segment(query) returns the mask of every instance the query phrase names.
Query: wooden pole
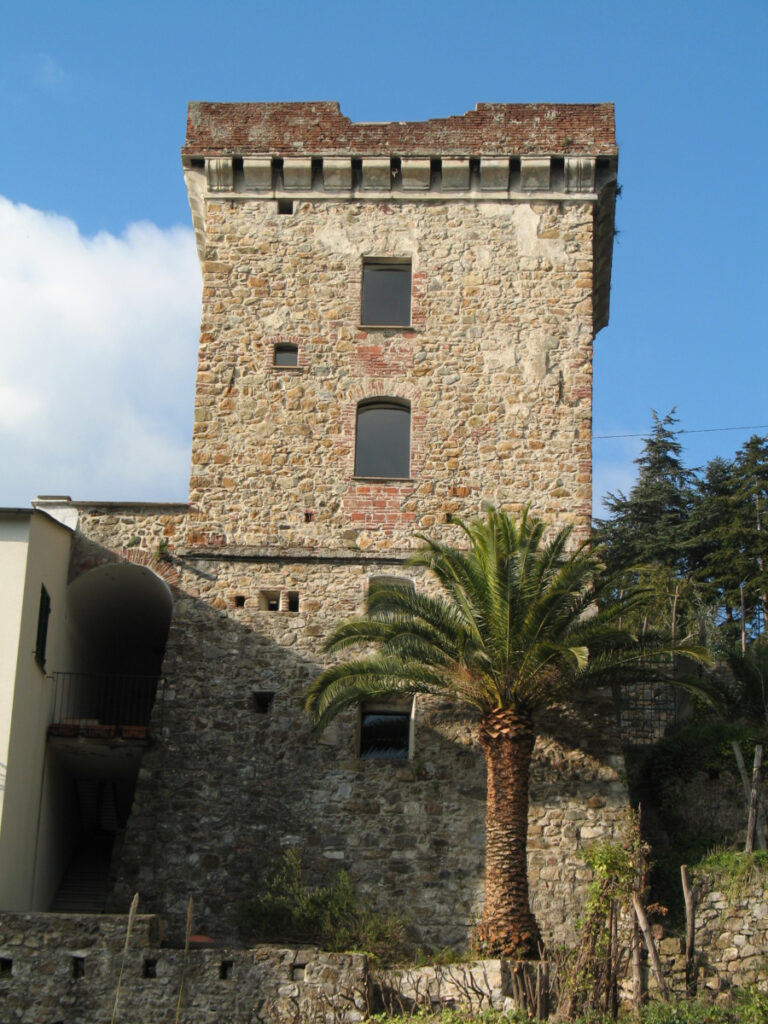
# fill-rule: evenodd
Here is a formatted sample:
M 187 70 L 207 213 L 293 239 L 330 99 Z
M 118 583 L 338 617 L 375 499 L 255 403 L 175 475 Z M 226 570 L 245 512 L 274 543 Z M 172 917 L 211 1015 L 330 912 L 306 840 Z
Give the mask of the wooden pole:
M 752 853 L 754 845 L 755 834 L 757 821 L 757 811 L 760 770 L 763 750 L 762 745 L 756 744 L 755 749 L 749 807 L 749 812 L 745 852 Z
M 681 865 L 681 876 L 685 903 L 686 925 L 686 960 L 685 965 L 686 987 L 686 998 L 695 997 L 697 988 L 694 955 L 695 923 L 695 910 L 693 894 L 687 865 Z
M 739 743 L 734 739 L 731 744 L 737 764 L 742 783 L 747 811 L 749 811 L 751 799 L 751 785 L 746 770 L 745 765 Z M 757 843 L 760 850 L 766 850 L 766 833 L 764 809 L 760 800 L 758 790 L 757 815 L 757 827 L 756 832 Z
M 745 611 L 745 587 L 744 583 L 740 583 L 740 590 L 741 622 L 741 645 L 742 653 L 746 653 L 746 634 Z
M 636 917 L 642 931 L 654 971 L 661 996 L 663 1000 L 668 1000 L 668 993 L 662 970 L 660 958 L 653 938 L 648 920 L 637 894 L 633 893 L 632 900 Z
M 633 1004 L 638 1014 L 643 1004 L 643 984 L 642 967 L 640 951 L 640 932 L 636 917 L 632 915 L 632 966 L 633 988 Z

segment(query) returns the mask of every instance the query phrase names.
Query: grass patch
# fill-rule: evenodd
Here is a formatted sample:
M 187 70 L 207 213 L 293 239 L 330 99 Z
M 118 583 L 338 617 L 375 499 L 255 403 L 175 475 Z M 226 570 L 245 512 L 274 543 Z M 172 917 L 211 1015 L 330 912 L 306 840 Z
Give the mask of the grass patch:
M 750 854 L 732 850 L 714 850 L 693 867 L 698 871 L 702 871 L 712 876 L 715 885 L 722 890 L 728 904 L 734 904 L 748 893 L 759 883 L 764 886 L 768 875 L 768 851 L 755 851 Z

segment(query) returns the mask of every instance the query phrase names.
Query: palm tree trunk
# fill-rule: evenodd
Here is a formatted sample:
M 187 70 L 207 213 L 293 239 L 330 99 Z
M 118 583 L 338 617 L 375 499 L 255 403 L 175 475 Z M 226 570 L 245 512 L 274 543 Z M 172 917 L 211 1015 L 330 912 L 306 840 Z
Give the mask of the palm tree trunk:
M 479 739 L 485 755 L 487 772 L 485 901 L 481 920 L 477 930 L 477 939 L 486 952 L 498 956 L 532 957 L 538 955 L 540 932 L 530 907 L 527 871 L 527 839 L 530 766 L 536 733 L 530 715 L 507 708 L 494 710 L 485 716 L 480 724 Z

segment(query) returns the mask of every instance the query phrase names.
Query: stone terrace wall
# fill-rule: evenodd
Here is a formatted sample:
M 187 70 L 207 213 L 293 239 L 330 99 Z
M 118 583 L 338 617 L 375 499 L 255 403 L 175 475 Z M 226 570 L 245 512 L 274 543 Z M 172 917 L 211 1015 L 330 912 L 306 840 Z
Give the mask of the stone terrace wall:
M 764 877 L 758 877 L 741 891 L 730 895 L 721 882 L 698 871 L 695 875 L 697 904 L 695 945 L 701 960 L 704 986 L 711 990 L 758 983 L 768 989 L 768 896 Z
M 314 948 L 289 949 L 265 946 L 248 949 L 191 949 L 185 965 L 183 950 L 160 946 L 160 921 L 153 916 L 138 916 L 134 924 L 120 990 L 117 1020 L 136 1024 L 170 1024 L 174 1021 L 182 974 L 185 978 L 180 1024 L 285 1024 L 299 1019 L 300 1010 L 319 1021 L 358 1022 L 368 1005 L 368 975 L 364 956 L 323 953 Z M 5 1024 L 64 1024 L 105 1024 L 111 1019 L 126 934 L 127 916 L 92 917 L 76 915 L 0 914 L 0 1019 Z

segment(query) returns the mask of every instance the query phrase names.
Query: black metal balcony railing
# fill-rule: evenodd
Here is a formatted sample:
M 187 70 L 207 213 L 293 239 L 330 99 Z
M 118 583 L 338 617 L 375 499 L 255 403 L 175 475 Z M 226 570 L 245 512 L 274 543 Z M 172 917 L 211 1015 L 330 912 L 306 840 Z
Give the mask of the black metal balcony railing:
M 94 673 L 54 672 L 52 676 L 55 686 L 53 717 L 49 730 L 49 735 L 68 736 L 82 735 L 97 738 L 108 738 L 118 735 L 133 739 L 148 739 L 150 721 L 154 706 L 158 702 L 161 715 L 165 685 L 160 685 L 157 676 L 129 675 Z

